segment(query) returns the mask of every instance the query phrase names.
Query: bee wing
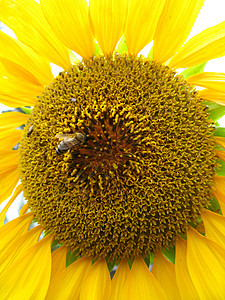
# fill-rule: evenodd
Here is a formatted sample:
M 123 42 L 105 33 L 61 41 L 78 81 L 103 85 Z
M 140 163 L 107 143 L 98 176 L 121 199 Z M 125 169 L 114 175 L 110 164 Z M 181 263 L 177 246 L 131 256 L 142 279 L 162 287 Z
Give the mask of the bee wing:
M 55 137 L 59 139 L 72 138 L 74 138 L 74 134 L 57 134 Z

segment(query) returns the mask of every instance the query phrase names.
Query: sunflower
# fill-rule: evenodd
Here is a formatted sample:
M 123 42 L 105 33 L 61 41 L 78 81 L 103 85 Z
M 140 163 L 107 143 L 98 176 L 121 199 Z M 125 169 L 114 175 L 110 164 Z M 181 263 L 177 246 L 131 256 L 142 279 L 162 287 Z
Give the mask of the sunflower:
M 7 299 L 174 299 L 225 299 L 225 162 L 225 129 L 218 126 L 216 122 L 225 112 L 225 73 L 203 72 L 206 61 L 225 55 L 225 22 L 207 29 L 185 42 L 203 4 L 204 0 L 90 0 L 88 4 L 85 0 L 41 0 L 39 5 L 35 0 L 1 0 L 0 5 L 0 20 L 15 32 L 17 40 L 0 31 L 1 103 L 11 107 L 21 107 L 24 112 L 6 112 L 1 114 L 1 155 L 0 162 L 1 202 L 8 199 L 0 215 L 0 299 Z M 7 211 L 16 198 L 22 192 L 27 202 L 21 209 L 17 218 L 3 225 Z M 142 49 L 153 41 L 153 46 L 147 57 L 139 54 Z M 63 70 L 54 78 L 51 68 L 55 64 Z M 181 68 L 185 69 L 181 74 L 177 71 Z

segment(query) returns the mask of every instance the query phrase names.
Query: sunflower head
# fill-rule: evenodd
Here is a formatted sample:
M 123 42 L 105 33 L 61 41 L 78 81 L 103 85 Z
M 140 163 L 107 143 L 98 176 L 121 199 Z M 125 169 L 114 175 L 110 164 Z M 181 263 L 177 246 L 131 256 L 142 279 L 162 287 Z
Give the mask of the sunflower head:
M 208 202 L 211 197 L 211 184 L 215 169 L 214 141 L 212 136 L 214 132 L 214 126 L 208 118 L 207 109 L 195 90 L 179 75 L 167 66 L 163 66 L 146 58 L 116 54 L 108 57 L 100 56 L 90 59 L 86 59 L 63 72 L 45 90 L 38 100 L 29 119 L 20 148 L 20 160 L 21 176 L 26 198 L 37 220 L 48 231 L 52 232 L 59 243 L 66 245 L 73 251 L 79 251 L 80 255 L 119 261 L 123 258 L 131 259 L 139 255 L 146 256 L 173 245 L 179 234 L 184 235 L 190 222 L 196 222 L 200 215 L 201 208 L 208 206 Z

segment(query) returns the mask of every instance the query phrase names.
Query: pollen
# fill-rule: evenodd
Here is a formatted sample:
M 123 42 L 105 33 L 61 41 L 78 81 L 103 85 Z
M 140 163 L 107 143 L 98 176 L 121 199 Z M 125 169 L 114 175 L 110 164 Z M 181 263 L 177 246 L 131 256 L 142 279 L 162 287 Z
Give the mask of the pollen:
M 20 169 L 24 193 L 30 208 L 38 222 L 45 228 L 46 232 L 52 232 L 56 240 L 81 256 L 90 256 L 96 259 L 105 258 L 118 261 L 125 257 L 131 259 L 139 255 L 146 256 L 173 245 L 179 235 L 184 235 L 190 223 L 195 223 L 200 216 L 201 209 L 207 207 L 212 196 L 211 192 L 212 180 L 215 173 L 216 163 L 213 134 L 215 129 L 208 116 L 207 108 L 195 89 L 187 84 L 183 77 L 168 67 L 145 58 L 117 54 L 111 57 L 98 56 L 89 60 L 85 59 L 61 73 L 45 90 L 38 99 L 25 128 L 20 148 Z

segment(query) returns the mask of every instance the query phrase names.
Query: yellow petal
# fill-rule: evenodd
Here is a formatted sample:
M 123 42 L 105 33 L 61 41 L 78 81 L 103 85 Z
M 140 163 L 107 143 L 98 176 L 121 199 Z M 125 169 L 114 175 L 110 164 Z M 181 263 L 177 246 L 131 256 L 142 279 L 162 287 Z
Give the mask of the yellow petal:
M 206 234 L 206 237 L 212 240 L 221 246 L 225 248 L 225 217 L 218 214 L 219 213 L 214 213 L 208 210 L 204 209 L 205 210 L 201 211 L 201 215 L 203 220 Z
M 0 99 L 1 99 L 7 104 L 11 104 L 11 102 L 15 103 L 13 107 L 18 107 L 18 106 L 21 102 L 25 107 L 24 103 L 26 104 L 30 104 L 34 105 L 36 101 L 36 96 L 41 95 L 43 90 L 44 89 L 42 85 L 37 85 L 23 81 L 18 80 L 16 79 L 0 78 L 0 83 L 1 87 L 0 94 Z M 17 99 L 21 99 L 19 103 L 17 104 L 15 101 L 10 101 L 10 97 L 12 97 Z M 5 96 L 8 96 L 9 100 L 9 102 L 7 102 L 3 100 Z M 24 100 L 28 98 L 30 100 L 27 102 L 28 101 Z
M 29 117 L 29 115 L 18 112 L 5 112 L 0 114 L 0 129 L 9 128 L 14 128 L 14 129 L 24 124 L 26 124 L 27 120 Z
M 187 38 L 204 3 L 204 0 L 170 0 L 166 2 L 161 15 L 158 22 L 154 38 L 153 55 L 154 60 L 158 61 L 163 62 L 167 60 L 175 54 L 177 50 L 181 47 Z
M 216 58 L 218 58 L 225 55 L 225 20 L 224 22 L 209 28 L 203 31 L 192 38 L 185 44 L 171 60 L 169 63 L 170 66 L 178 68 L 181 67 L 191 67 L 210 60 Z
M 33 75 L 27 70 L 13 61 L 8 60 L 10 59 L 5 58 L 1 58 L 0 65 L 0 70 L 1 78 L 5 77 L 11 80 L 16 80 L 24 81 L 28 83 L 31 83 L 35 85 L 40 85 L 40 83 L 34 75 Z
M 26 212 L 27 212 L 29 208 L 29 204 L 27 203 L 23 205 L 19 212 L 19 216 L 24 216 L 22 215 L 26 214 Z
M 106 300 L 110 299 L 111 291 L 111 280 L 108 268 L 105 259 L 98 259 L 91 268 L 82 284 L 82 287 L 80 295 L 80 300 L 85 300 L 89 299 L 96 300 Z
M 213 187 L 214 187 L 213 193 L 216 198 L 218 201 L 220 205 L 223 215 L 225 215 L 225 177 L 223 176 L 215 176 L 214 179 L 214 183 Z
M 6 149 L 10 150 L 19 143 L 21 139 L 23 134 L 23 130 L 5 130 L 0 132 L 0 139 L 1 149 Z
M 224 137 L 220 137 L 216 136 L 215 139 L 217 144 L 218 144 L 224 148 L 225 148 L 225 138 Z
M 92 29 L 95 37 L 104 54 L 107 55 L 112 54 L 119 40 L 123 34 L 126 21 L 127 13 L 127 0 L 110 0 L 106 1 L 98 0 L 89 0 L 89 7 Z
M 127 260 L 123 259 L 120 263 L 112 280 L 112 291 L 111 295 L 110 300 L 116 300 L 120 299 L 120 296 L 122 292 L 124 285 L 130 271 L 130 269 L 128 265 Z
M 28 71 L 43 85 L 48 84 L 52 81 L 53 77 L 51 72 L 50 65 L 47 61 L 35 52 L 29 47 L 24 44 L 0 31 L 0 41 L 1 45 L 0 52 L 0 61 L 4 66 L 8 60 L 12 61 Z
M 53 300 L 51 299 L 59 300 L 63 299 L 64 300 L 76 299 L 80 299 L 79 296 L 81 288 L 82 283 L 85 279 L 86 281 L 86 276 L 91 267 L 92 261 L 90 258 L 81 258 L 70 265 L 61 272 L 56 275 L 50 283 L 49 287 L 48 292 L 45 299 L 48 300 Z
M 88 6 L 86 0 L 72 0 L 74 1 L 66 0 L 41 0 L 41 7 L 47 20 L 53 31 L 60 40 L 69 48 L 73 50 L 83 57 L 88 58 L 94 56 L 95 47 L 94 44 L 94 40 L 89 22 L 88 13 Z
M 4 248 L 0 253 L 0 274 L 8 268 L 15 260 L 16 259 L 23 255 L 24 253 L 25 252 L 37 242 L 40 235 L 43 230 L 44 229 L 40 226 L 36 226 L 36 227 L 30 230 L 21 236 L 15 239 L 13 243 L 7 244 Z
M 198 91 L 199 96 L 204 99 L 209 101 L 214 102 L 221 105 L 225 105 L 225 93 L 219 91 L 208 89 L 204 89 L 200 91 Z
M 174 299 L 178 300 L 181 299 L 176 281 L 175 271 L 175 267 L 173 263 L 169 262 L 162 254 L 160 250 L 155 256 L 153 266 L 152 273 L 159 282 L 163 288 L 164 291 L 167 296 L 167 298 L 172 300 Z
M 214 242 L 198 233 L 197 231 L 190 227 L 190 228 L 187 232 L 187 262 L 189 273 L 200 299 L 225 299 L 225 290 L 224 286 L 225 278 L 225 249 L 220 246 Z
M 0 175 L 1 196 L 0 203 L 1 203 L 5 200 L 11 195 L 19 180 L 19 173 L 18 169 L 12 169 L 12 170 L 5 172 Z
M 12 168 L 17 167 L 18 163 L 18 159 L 19 151 L 17 150 L 0 150 L 0 173 L 1 175 L 2 171 L 10 170 Z
M 44 299 L 49 285 L 51 269 L 51 250 L 52 236 L 49 234 L 35 245 L 30 248 L 21 256 L 17 259 L 1 274 L 0 279 L 0 299 L 9 299 L 16 300 L 21 299 L 25 300 L 36 299 Z
M 0 228 L 0 252 L 9 244 L 14 242 L 17 238 L 27 232 L 33 217 L 32 213 L 29 213 L 21 217 L 19 217 L 7 223 L 1 227 Z
M 218 151 L 216 152 L 218 156 L 218 157 L 224 161 L 225 161 L 225 151 Z
M 141 300 L 158 299 L 167 299 L 163 290 L 162 287 L 158 281 L 150 271 L 141 257 L 139 257 L 134 260 L 131 270 L 131 271 L 128 275 L 121 297 L 122 300 L 128 300 L 126 299 L 132 300 L 143 299 Z
M 2 210 L 0 214 L 0 226 L 3 226 L 6 214 L 9 208 L 16 198 L 22 191 L 22 184 L 19 184 L 16 188 L 12 196 L 9 200 L 5 206 Z
M 186 79 L 186 80 L 189 84 L 203 87 L 208 88 L 209 88 L 225 93 L 225 73 L 207 72 L 202 72 L 204 73 L 199 73 L 191 76 Z
M 62 246 L 53 251 L 52 256 L 52 262 L 51 275 L 51 279 L 55 276 L 59 274 L 61 272 L 65 270 L 66 266 L 66 265 L 67 247 L 63 246 Z
M 8 95 L 0 95 L 0 102 L 5 105 L 10 107 L 17 108 L 15 107 L 28 106 L 34 106 L 36 102 L 36 95 L 35 97 L 27 98 L 23 97 L 19 98 Z
M 182 299 L 186 300 L 193 299 L 197 300 L 200 298 L 199 297 L 191 279 L 189 273 L 187 266 L 187 261 L 186 257 L 187 247 L 186 241 L 185 241 L 180 237 L 179 237 L 176 242 L 176 253 L 175 268 L 176 278 L 177 284 L 181 298 Z
M 0 20 L 13 30 L 19 40 L 24 43 L 30 46 L 38 53 L 42 56 L 46 57 L 49 61 L 66 68 L 70 65 L 69 54 L 68 49 L 58 40 L 45 19 L 39 4 L 33 0 L 2 0 L 0 3 Z
M 133 0 L 129 1 L 127 21 L 125 31 L 125 37 L 129 54 L 135 55 L 139 52 L 149 43 L 153 40 L 154 35 L 157 24 L 159 18 L 165 3 L 165 0 Z

